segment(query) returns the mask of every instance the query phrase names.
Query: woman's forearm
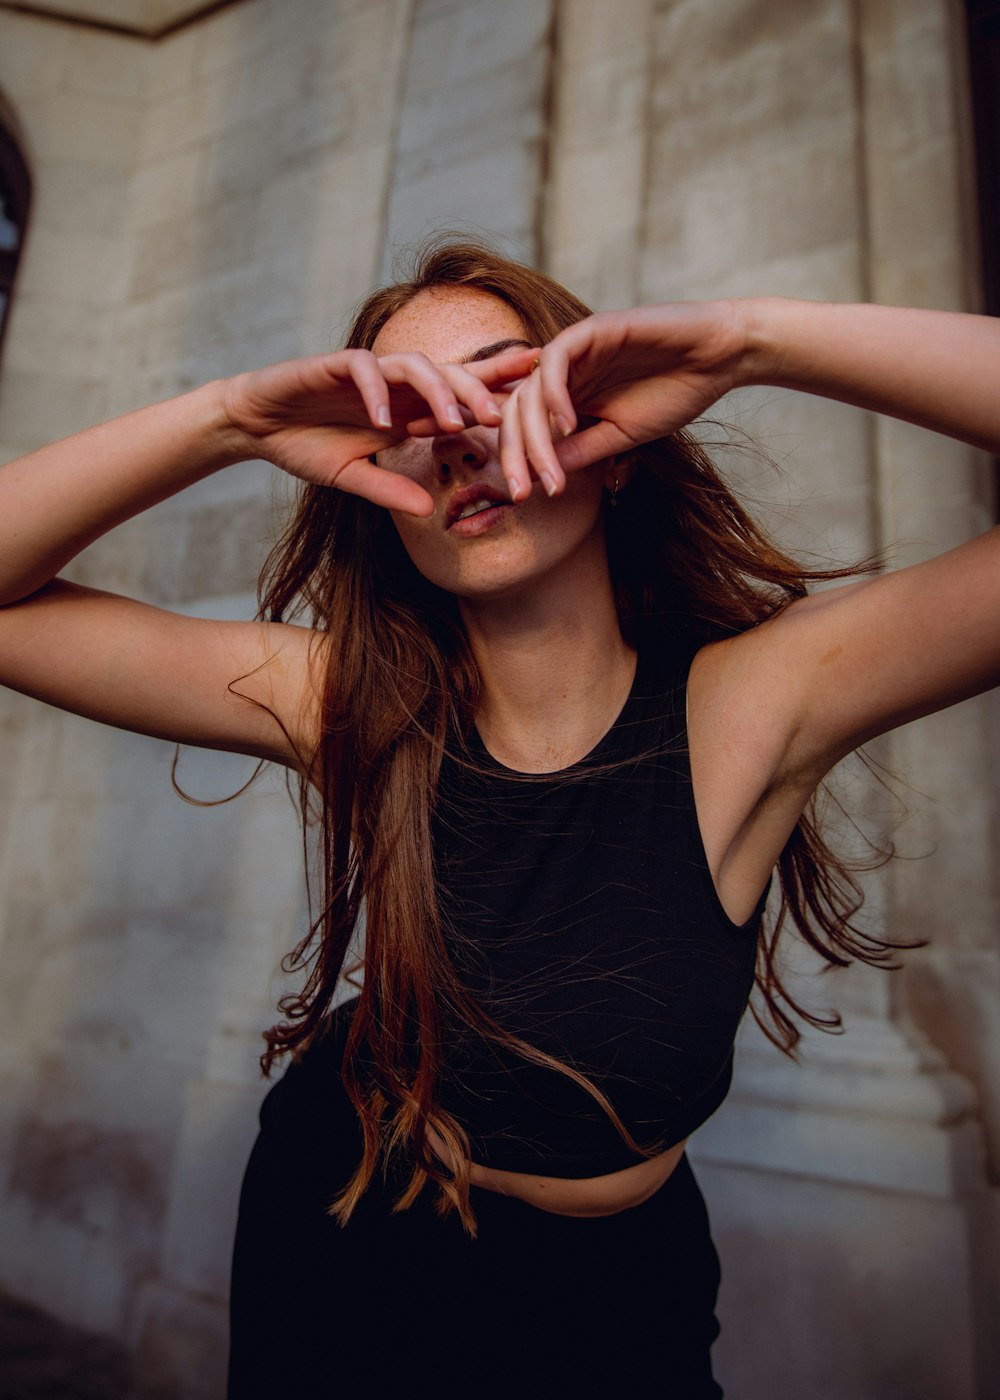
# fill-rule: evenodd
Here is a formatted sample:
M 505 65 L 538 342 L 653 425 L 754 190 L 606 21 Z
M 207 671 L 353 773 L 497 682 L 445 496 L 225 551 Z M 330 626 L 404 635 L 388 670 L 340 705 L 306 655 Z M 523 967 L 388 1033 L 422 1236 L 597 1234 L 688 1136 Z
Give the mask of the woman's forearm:
M 740 383 L 774 385 L 818 394 L 903 419 L 994 452 L 1000 452 L 1000 319 L 966 314 L 868 305 L 814 303 L 776 298 L 762 298 L 746 302 L 747 349 L 738 373 Z
M 211 383 L 180 397 L 133 412 L 39 450 L 0 468 L 0 605 L 24 599 L 49 581 L 82 549 L 116 525 L 220 469 L 241 459 L 238 436 L 229 428 L 224 410 L 222 382 Z

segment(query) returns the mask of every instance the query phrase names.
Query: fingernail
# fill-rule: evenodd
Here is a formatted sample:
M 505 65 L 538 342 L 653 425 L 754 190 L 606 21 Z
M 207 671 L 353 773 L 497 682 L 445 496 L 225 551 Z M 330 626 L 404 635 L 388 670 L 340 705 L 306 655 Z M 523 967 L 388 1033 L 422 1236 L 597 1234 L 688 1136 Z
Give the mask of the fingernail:
M 456 406 L 450 406 L 446 411 L 445 416 L 447 421 L 459 427 L 464 427 L 464 420 L 460 411 Z
M 499 405 L 495 401 L 491 400 L 486 404 L 486 410 L 489 415 L 498 419 L 502 419 L 502 411 Z
M 541 480 L 546 491 L 549 496 L 554 496 L 557 490 L 557 482 L 555 477 L 550 471 L 546 470 L 541 473 Z
M 505 478 L 508 488 L 510 498 L 514 503 L 521 499 L 523 493 L 520 483 L 512 477 Z
M 561 413 L 555 414 L 555 423 L 561 434 L 564 438 L 569 435 L 571 431 L 569 420 Z
M 376 410 L 376 419 L 377 425 L 383 428 L 390 428 L 392 424 L 391 414 L 388 406 L 382 405 Z

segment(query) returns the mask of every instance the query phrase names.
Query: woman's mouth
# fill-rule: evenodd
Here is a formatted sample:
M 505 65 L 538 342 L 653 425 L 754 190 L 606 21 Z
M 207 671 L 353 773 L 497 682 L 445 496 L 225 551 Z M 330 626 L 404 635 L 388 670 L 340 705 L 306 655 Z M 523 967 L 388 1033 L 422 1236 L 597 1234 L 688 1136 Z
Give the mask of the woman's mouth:
M 513 508 L 513 504 L 508 497 L 494 487 L 485 483 L 473 483 L 458 490 L 451 498 L 447 506 L 445 524 L 446 529 L 463 537 L 478 535 L 491 528 Z
M 487 500 L 480 500 L 465 507 L 448 528 L 451 534 L 466 538 L 480 535 L 491 529 L 503 519 L 515 507 L 511 501 L 499 502 Z
M 456 519 L 460 520 L 464 520 L 498 504 L 490 498 L 482 498 L 465 505 Z

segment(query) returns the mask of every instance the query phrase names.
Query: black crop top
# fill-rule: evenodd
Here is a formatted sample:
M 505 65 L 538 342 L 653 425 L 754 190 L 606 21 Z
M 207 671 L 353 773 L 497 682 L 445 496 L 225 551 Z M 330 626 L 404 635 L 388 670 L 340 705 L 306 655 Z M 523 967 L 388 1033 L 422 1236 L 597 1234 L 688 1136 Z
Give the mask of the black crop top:
M 696 818 L 686 746 L 685 708 L 688 656 L 663 663 L 641 658 L 630 696 L 611 730 L 582 762 L 557 775 L 519 776 L 495 762 L 475 734 L 469 744 L 475 769 L 451 756 L 443 764 L 433 832 L 439 895 L 450 953 L 465 985 L 503 1027 L 586 1074 L 603 1090 L 637 1141 L 667 1147 L 687 1137 L 719 1107 L 730 1087 L 734 1036 L 752 989 L 757 935 L 764 899 L 746 925 L 736 925 L 725 915 L 711 879 Z M 593 1097 L 566 1077 L 467 1033 L 451 1031 L 440 1099 L 470 1133 L 473 1159 L 485 1166 L 565 1178 L 582 1178 L 616 1171 L 639 1162 Z

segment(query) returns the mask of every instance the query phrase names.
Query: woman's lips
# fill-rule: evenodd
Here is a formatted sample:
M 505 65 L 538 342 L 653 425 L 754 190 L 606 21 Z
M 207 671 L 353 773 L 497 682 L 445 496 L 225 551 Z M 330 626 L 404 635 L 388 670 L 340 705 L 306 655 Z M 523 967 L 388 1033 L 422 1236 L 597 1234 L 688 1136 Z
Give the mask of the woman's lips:
M 514 507 L 512 502 L 499 501 L 463 518 L 456 518 L 448 527 L 449 533 L 464 538 L 471 538 L 485 533 L 496 526 Z
M 477 534 L 491 527 L 502 515 L 502 511 L 511 508 L 512 504 L 508 495 L 486 481 L 481 480 L 471 482 L 455 491 L 448 501 L 445 516 L 445 528 L 461 535 Z

